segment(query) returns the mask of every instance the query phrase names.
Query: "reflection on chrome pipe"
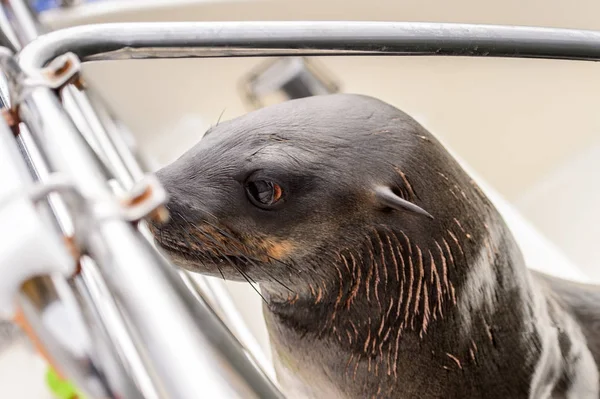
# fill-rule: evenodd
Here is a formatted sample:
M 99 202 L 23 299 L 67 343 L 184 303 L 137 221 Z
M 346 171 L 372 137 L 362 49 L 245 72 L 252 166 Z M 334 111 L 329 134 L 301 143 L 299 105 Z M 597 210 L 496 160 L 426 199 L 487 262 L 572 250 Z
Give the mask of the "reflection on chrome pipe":
M 14 54 L 21 49 L 21 44 L 15 33 L 5 12 L 0 12 L 0 45 L 8 47 Z M 0 7 L 4 7 L 4 5 L 0 3 Z
M 77 307 L 65 280 L 61 278 L 37 277 L 25 283 L 20 294 L 19 303 L 28 325 L 39 339 L 44 348 L 51 348 L 50 357 L 58 366 L 60 370 L 66 373 L 86 395 L 92 398 L 142 398 L 134 387 L 128 385 L 126 380 L 121 377 L 121 384 L 109 384 L 105 375 L 96 366 L 96 362 L 89 356 L 93 353 L 97 356 L 107 357 L 108 353 L 102 353 L 103 348 L 94 341 L 94 348 Z M 113 364 L 109 369 L 118 377 L 120 373 L 114 373 L 121 368 L 118 363 L 111 359 Z M 118 390 L 113 389 L 117 386 Z
M 84 92 L 79 85 L 68 85 L 60 91 L 66 108 L 93 151 L 88 154 L 92 157 L 97 156 L 94 160 L 99 170 L 107 178 L 115 178 L 122 190 L 130 189 L 135 181 L 143 175 L 143 170 L 140 166 L 139 156 L 131 151 L 131 146 L 124 141 L 122 133 L 117 130 L 114 120 L 102 105 L 104 105 L 96 99 L 93 109 L 88 96 L 89 92 Z M 113 334 L 111 337 L 113 341 L 123 340 L 127 333 L 117 334 L 121 337 L 115 337 L 116 332 L 120 331 L 124 332 L 122 324 L 118 322 L 118 315 L 110 308 L 101 310 L 92 306 L 99 300 L 98 291 L 93 289 L 103 280 L 99 274 L 94 276 L 91 270 L 82 270 L 82 274 L 76 278 L 81 292 L 89 297 L 97 296 L 86 304 L 96 310 L 95 315 L 101 319 Z M 239 358 L 234 365 L 241 368 L 237 373 L 242 375 L 257 393 L 269 397 L 277 397 L 279 394 L 268 380 L 263 381 L 264 377 L 244 368 L 253 365 L 246 363 L 249 359 Z M 127 345 L 130 341 L 125 340 L 116 346 L 128 353 L 123 360 L 129 361 L 130 368 L 141 370 L 141 362 L 133 349 L 133 345 Z M 36 21 L 32 14 L 21 12 L 16 19 L 21 21 L 23 25 L 31 27 L 36 26 Z M 220 349 L 225 349 L 224 354 L 229 357 L 237 351 L 243 355 L 243 347 L 236 348 L 231 346 Z M 30 40 L 33 35 L 33 29 L 27 29 L 32 35 L 24 35 Z M 205 382 L 213 384 L 217 382 L 209 379 Z M 164 379 L 166 375 L 164 371 L 159 377 Z M 40 132 L 39 126 L 35 126 L 34 131 Z M 192 376 L 185 377 L 185 373 L 181 373 L 183 380 Z M 248 397 L 249 392 L 238 392 Z M 181 386 L 179 390 L 185 390 L 185 386 Z M 193 395 L 193 390 L 186 393 Z M 143 381 L 144 373 L 140 373 Z M 148 386 L 149 378 L 145 378 Z M 100 192 L 88 193 L 94 195 Z M 172 378 L 176 383 L 178 378 Z M 210 385 L 204 387 L 210 390 Z M 171 393 L 176 392 L 171 388 Z M 140 341 L 144 342 L 143 336 Z M 201 354 L 195 353 L 196 357 Z M 153 313 L 149 312 L 147 317 Z M 171 373 L 177 371 L 173 369 Z
M 84 393 L 94 398 L 99 398 L 103 397 L 116 398 L 127 392 L 120 392 L 115 395 L 108 386 L 103 375 L 99 374 L 92 361 L 88 357 L 91 343 L 77 312 L 73 312 L 73 303 L 68 303 L 65 293 L 69 290 L 62 288 L 60 296 L 56 289 L 66 284 L 64 280 L 58 278 L 53 280 L 49 277 L 37 277 L 26 282 L 23 286 L 19 299 L 20 306 L 29 326 L 45 348 L 51 348 L 50 357 L 60 368 L 64 372 L 71 377 Z
M 80 293 L 78 297 L 83 306 L 85 317 L 90 325 L 95 326 L 91 331 L 91 335 L 102 344 L 109 342 L 113 345 L 102 353 L 114 353 L 120 362 L 120 366 L 111 368 L 108 372 L 112 375 L 115 371 L 124 369 L 120 376 L 113 376 L 122 379 L 131 378 L 144 399 L 155 399 L 167 397 L 153 381 L 154 379 L 149 374 L 145 363 L 147 360 L 142 359 L 139 351 L 131 337 L 131 332 L 127 330 L 126 325 L 114 299 L 107 287 L 94 262 L 89 257 L 83 257 L 81 261 L 82 265 L 80 274 L 74 278 L 72 285 L 75 290 Z
M 75 230 L 82 232 L 80 236 L 90 255 L 97 262 L 100 271 L 135 331 L 135 336 L 154 367 L 152 371 L 169 397 L 194 398 L 201 396 L 280 398 L 276 388 L 252 362 L 241 345 L 235 340 L 205 303 L 197 302 L 187 290 L 174 269 L 160 259 L 138 231 L 128 223 L 105 214 L 107 218 L 95 225 L 91 219 L 76 220 Z M 27 123 L 47 154 L 52 168 L 67 173 L 84 196 L 98 203 L 109 204 L 114 200 L 100 167 L 70 120 L 61 108 L 56 96 L 48 88 L 35 88 L 20 106 L 19 111 L 22 120 Z M 215 389 L 210 396 L 205 391 L 210 388 Z
M 2 0 L 2 6 L 4 9 L 4 15 L 8 14 L 8 20 L 12 22 L 13 29 L 21 45 L 26 44 L 37 38 L 41 34 L 46 32 L 34 16 L 34 12 L 27 1 L 19 0 Z
M 128 59 L 212 57 L 307 55 L 405 55 L 474 56 L 592 60 L 600 60 L 600 32 L 564 29 L 433 23 L 361 22 L 285 22 L 122 23 L 80 26 L 46 34 L 25 47 L 20 56 L 21 65 L 26 71 L 34 72 L 59 55 L 71 51 L 84 61 Z
M 70 115 L 78 129 L 89 145 L 93 150 L 95 156 L 99 158 L 99 164 L 103 167 L 110 178 L 114 178 L 126 190 L 132 188 L 134 184 L 134 179 L 127 167 L 122 161 L 122 157 L 115 149 L 113 144 L 110 140 L 106 133 L 102 123 L 92 107 L 85 93 L 73 85 L 68 85 L 62 91 L 62 95 L 65 109 Z

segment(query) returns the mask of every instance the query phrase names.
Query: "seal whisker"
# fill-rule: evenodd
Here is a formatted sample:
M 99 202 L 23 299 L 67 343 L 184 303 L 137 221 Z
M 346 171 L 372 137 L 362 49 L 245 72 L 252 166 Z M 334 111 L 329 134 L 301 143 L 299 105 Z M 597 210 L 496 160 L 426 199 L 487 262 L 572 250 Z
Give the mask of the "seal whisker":
M 356 296 L 358 292 L 360 287 L 361 277 L 361 269 L 356 267 L 356 261 L 352 253 L 350 253 L 353 265 L 352 270 L 358 269 L 355 276 L 353 273 L 353 284 L 351 288 L 350 294 L 346 301 L 345 308 L 348 310 L 350 307 L 352 302 Z M 344 256 L 344 262 L 347 262 L 346 258 Z
M 353 345 L 352 344 L 353 341 L 352 336 L 349 330 L 345 330 L 347 337 L 348 335 L 349 345 Z
M 452 231 L 448 230 L 447 231 L 455 243 L 464 259 L 466 259 L 465 254 L 462 247 L 459 242 L 458 238 L 456 236 Z
M 369 246 L 367 246 L 367 250 L 370 256 L 369 268 L 368 271 L 365 283 L 367 299 L 367 302 L 370 302 L 370 282 L 372 278 L 373 274 L 374 256 Z M 371 241 L 369 240 L 367 239 L 367 241 Z
M 379 233 L 375 228 L 374 233 L 374 234 L 379 244 L 381 259 L 381 265 L 383 270 L 384 284 L 384 291 L 387 291 L 388 281 L 388 271 L 386 266 L 385 255 L 385 251 L 384 247 L 383 242 L 380 237 Z
M 401 310 L 401 306 L 404 300 L 404 287 L 406 283 L 405 268 L 405 263 L 403 254 L 401 252 L 402 247 L 399 240 L 394 231 L 391 232 L 392 237 L 396 243 L 396 249 L 398 252 L 398 258 L 400 259 L 401 263 L 402 277 L 402 281 L 400 285 L 400 289 L 399 298 L 397 303 L 396 320 L 400 317 Z
M 361 355 L 362 354 L 358 354 L 356 362 L 353 373 L 353 381 L 357 380 L 356 379 L 357 371 L 360 363 Z
M 436 298 L 437 302 L 436 303 L 436 307 L 439 312 L 441 318 L 443 317 L 442 312 L 442 306 L 443 300 L 441 283 L 435 262 L 432 254 L 430 250 L 428 250 L 430 257 L 431 268 L 434 273 L 435 280 Z M 433 284 L 434 282 L 432 279 L 431 283 Z
M 451 281 L 450 283 L 450 291 L 453 302 L 454 305 L 458 304 L 457 303 L 455 292 L 454 286 L 453 285 Z
M 414 326 L 414 320 L 416 315 L 420 313 L 419 308 L 421 297 L 421 288 L 423 283 L 424 277 L 424 269 L 423 265 L 422 252 L 419 246 L 416 245 L 418 255 L 417 262 L 419 269 L 419 277 L 417 281 L 416 297 L 412 315 L 411 320 L 411 326 L 415 327 Z
M 349 367 L 352 362 L 352 361 L 354 358 L 354 354 L 352 353 L 346 365 L 344 374 L 347 375 L 348 375 Z
M 242 258 L 247 260 L 252 265 L 256 267 L 264 272 L 269 275 L 270 279 L 271 278 L 280 285 L 284 288 L 290 292 L 295 292 L 280 280 L 271 274 L 258 264 L 251 259 L 243 255 Z
M 442 238 L 443 243 L 446 250 L 450 259 L 449 259 L 451 264 L 455 267 L 456 266 L 455 263 L 453 254 L 449 245 L 446 239 L 444 238 Z
M 444 286 L 445 292 L 447 293 L 449 289 L 448 284 L 447 264 L 445 256 L 443 251 L 440 245 L 437 240 L 434 240 L 435 244 L 439 252 L 441 261 L 442 261 L 442 278 Z
M 404 317 L 404 325 L 408 327 L 408 319 L 410 312 L 409 313 L 410 306 L 412 299 L 413 288 L 414 278 L 414 269 L 412 260 L 412 256 L 409 256 L 408 260 L 410 276 L 408 287 L 409 288 L 407 298 Z
M 335 267 L 338 273 L 339 281 L 340 283 L 339 288 L 338 295 L 334 304 L 331 319 L 332 323 L 335 320 L 336 316 L 336 312 L 343 297 L 343 288 L 344 286 L 343 281 L 343 277 L 341 271 L 337 265 Z
M 400 338 L 402 333 L 403 328 L 401 326 L 397 331 L 395 343 L 394 359 L 393 364 L 393 373 L 395 378 L 397 378 L 397 371 L 398 355 Z
M 460 370 L 461 369 L 462 371 L 462 365 L 459 359 L 453 355 L 449 353 L 446 353 L 447 356 L 456 363 Z
M 428 283 L 424 282 L 423 287 L 424 308 L 422 325 L 421 330 L 419 335 L 422 340 L 423 336 L 427 331 L 428 323 L 429 323 L 430 311 L 429 304 L 428 291 L 427 284 Z
M 358 330 L 356 326 L 352 320 L 350 320 L 349 323 L 352 328 L 354 335 L 354 341 L 358 344 L 359 339 L 359 335 Z
M 318 286 L 317 289 L 317 294 L 315 302 L 315 304 L 317 304 L 321 302 L 323 293 L 322 294 L 322 290 L 320 286 Z
M 394 167 L 396 171 L 400 176 L 404 183 L 406 188 L 409 192 L 411 196 L 411 197 L 415 197 L 419 198 L 416 194 L 406 176 L 397 166 L 394 166 Z
M 269 303 L 265 298 L 258 290 L 254 285 L 252 279 L 236 266 L 231 262 L 232 267 L 237 270 L 248 283 L 252 288 L 261 298 L 265 304 L 269 305 Z
M 374 268 L 375 279 L 374 280 L 374 291 L 377 304 L 380 310 L 382 308 L 379 296 L 379 292 L 378 287 L 380 282 L 379 271 L 379 265 L 377 261 L 373 255 L 372 260 L 372 264 Z M 368 244 L 372 255 L 374 254 L 375 250 L 374 246 L 373 245 L 371 237 L 368 241 Z M 385 264 L 381 265 L 385 267 Z
M 403 236 L 406 242 L 407 246 L 408 253 L 411 257 L 413 253 L 409 238 L 408 237 L 403 231 L 400 231 L 400 232 Z
M 397 261 L 392 244 L 389 236 L 386 232 L 385 235 L 390 252 L 393 264 L 395 269 L 396 281 L 400 283 L 399 270 Z
M 366 355 L 367 353 L 367 351 L 371 338 L 370 319 L 369 322 L 368 334 L 366 340 L 364 344 L 363 351 Z

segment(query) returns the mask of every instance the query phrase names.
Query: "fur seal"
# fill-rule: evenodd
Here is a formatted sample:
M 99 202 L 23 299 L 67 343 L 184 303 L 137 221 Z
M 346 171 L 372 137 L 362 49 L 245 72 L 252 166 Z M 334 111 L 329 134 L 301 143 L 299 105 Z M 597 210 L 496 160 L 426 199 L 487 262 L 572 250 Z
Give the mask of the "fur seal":
M 157 241 L 177 266 L 208 275 L 258 282 L 265 299 L 265 316 L 274 352 L 277 374 L 286 395 L 297 398 L 599 398 L 600 343 L 598 333 L 600 289 L 564 281 L 528 271 L 518 247 L 500 215 L 479 188 L 432 135 L 409 116 L 389 104 L 367 96 L 340 94 L 294 100 L 261 109 L 211 128 L 195 147 L 157 173 L 169 194 L 170 222 L 151 228 Z

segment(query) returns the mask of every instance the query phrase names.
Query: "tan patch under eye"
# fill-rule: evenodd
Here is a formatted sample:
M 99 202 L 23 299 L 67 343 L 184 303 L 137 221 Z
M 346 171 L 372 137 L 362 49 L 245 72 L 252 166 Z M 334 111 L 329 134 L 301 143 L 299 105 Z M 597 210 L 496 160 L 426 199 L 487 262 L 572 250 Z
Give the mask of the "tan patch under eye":
M 276 241 L 264 240 L 264 246 L 267 253 L 270 258 L 280 260 L 288 256 L 293 250 L 294 246 L 291 242 L 287 241 Z

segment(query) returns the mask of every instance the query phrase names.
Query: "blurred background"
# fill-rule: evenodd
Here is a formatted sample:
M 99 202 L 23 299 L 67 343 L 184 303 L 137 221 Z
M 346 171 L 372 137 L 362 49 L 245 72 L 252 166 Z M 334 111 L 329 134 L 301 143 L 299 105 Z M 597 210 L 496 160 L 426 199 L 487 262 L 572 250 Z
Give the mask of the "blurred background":
M 155 160 L 158 167 L 172 161 L 198 141 L 209 126 L 290 96 L 297 96 L 310 89 L 317 93 L 325 90 L 366 94 L 382 99 L 409 113 L 441 140 L 487 188 L 511 225 L 531 267 L 599 282 L 600 238 L 600 124 L 597 109 L 600 97 L 600 65 L 588 62 L 430 57 L 322 57 L 282 62 L 258 58 L 234 59 L 123 61 L 86 64 L 83 72 L 137 138 L 141 147 Z M 61 0 L 32 2 L 42 13 L 43 22 L 55 29 L 91 23 L 157 21 L 314 20 L 348 20 L 446 22 L 537 26 L 600 30 L 600 3 L 589 0 L 568 3 L 560 0 L 447 1 L 437 0 L 161 0 L 119 0 L 72 1 L 72 7 L 57 9 Z M 44 367 L 23 342 L 3 349 L 0 342 L 0 397 L 46 398 L 42 376 Z M 260 315 L 260 298 L 248 287 L 239 283 L 226 285 L 248 325 L 268 353 L 268 340 Z

